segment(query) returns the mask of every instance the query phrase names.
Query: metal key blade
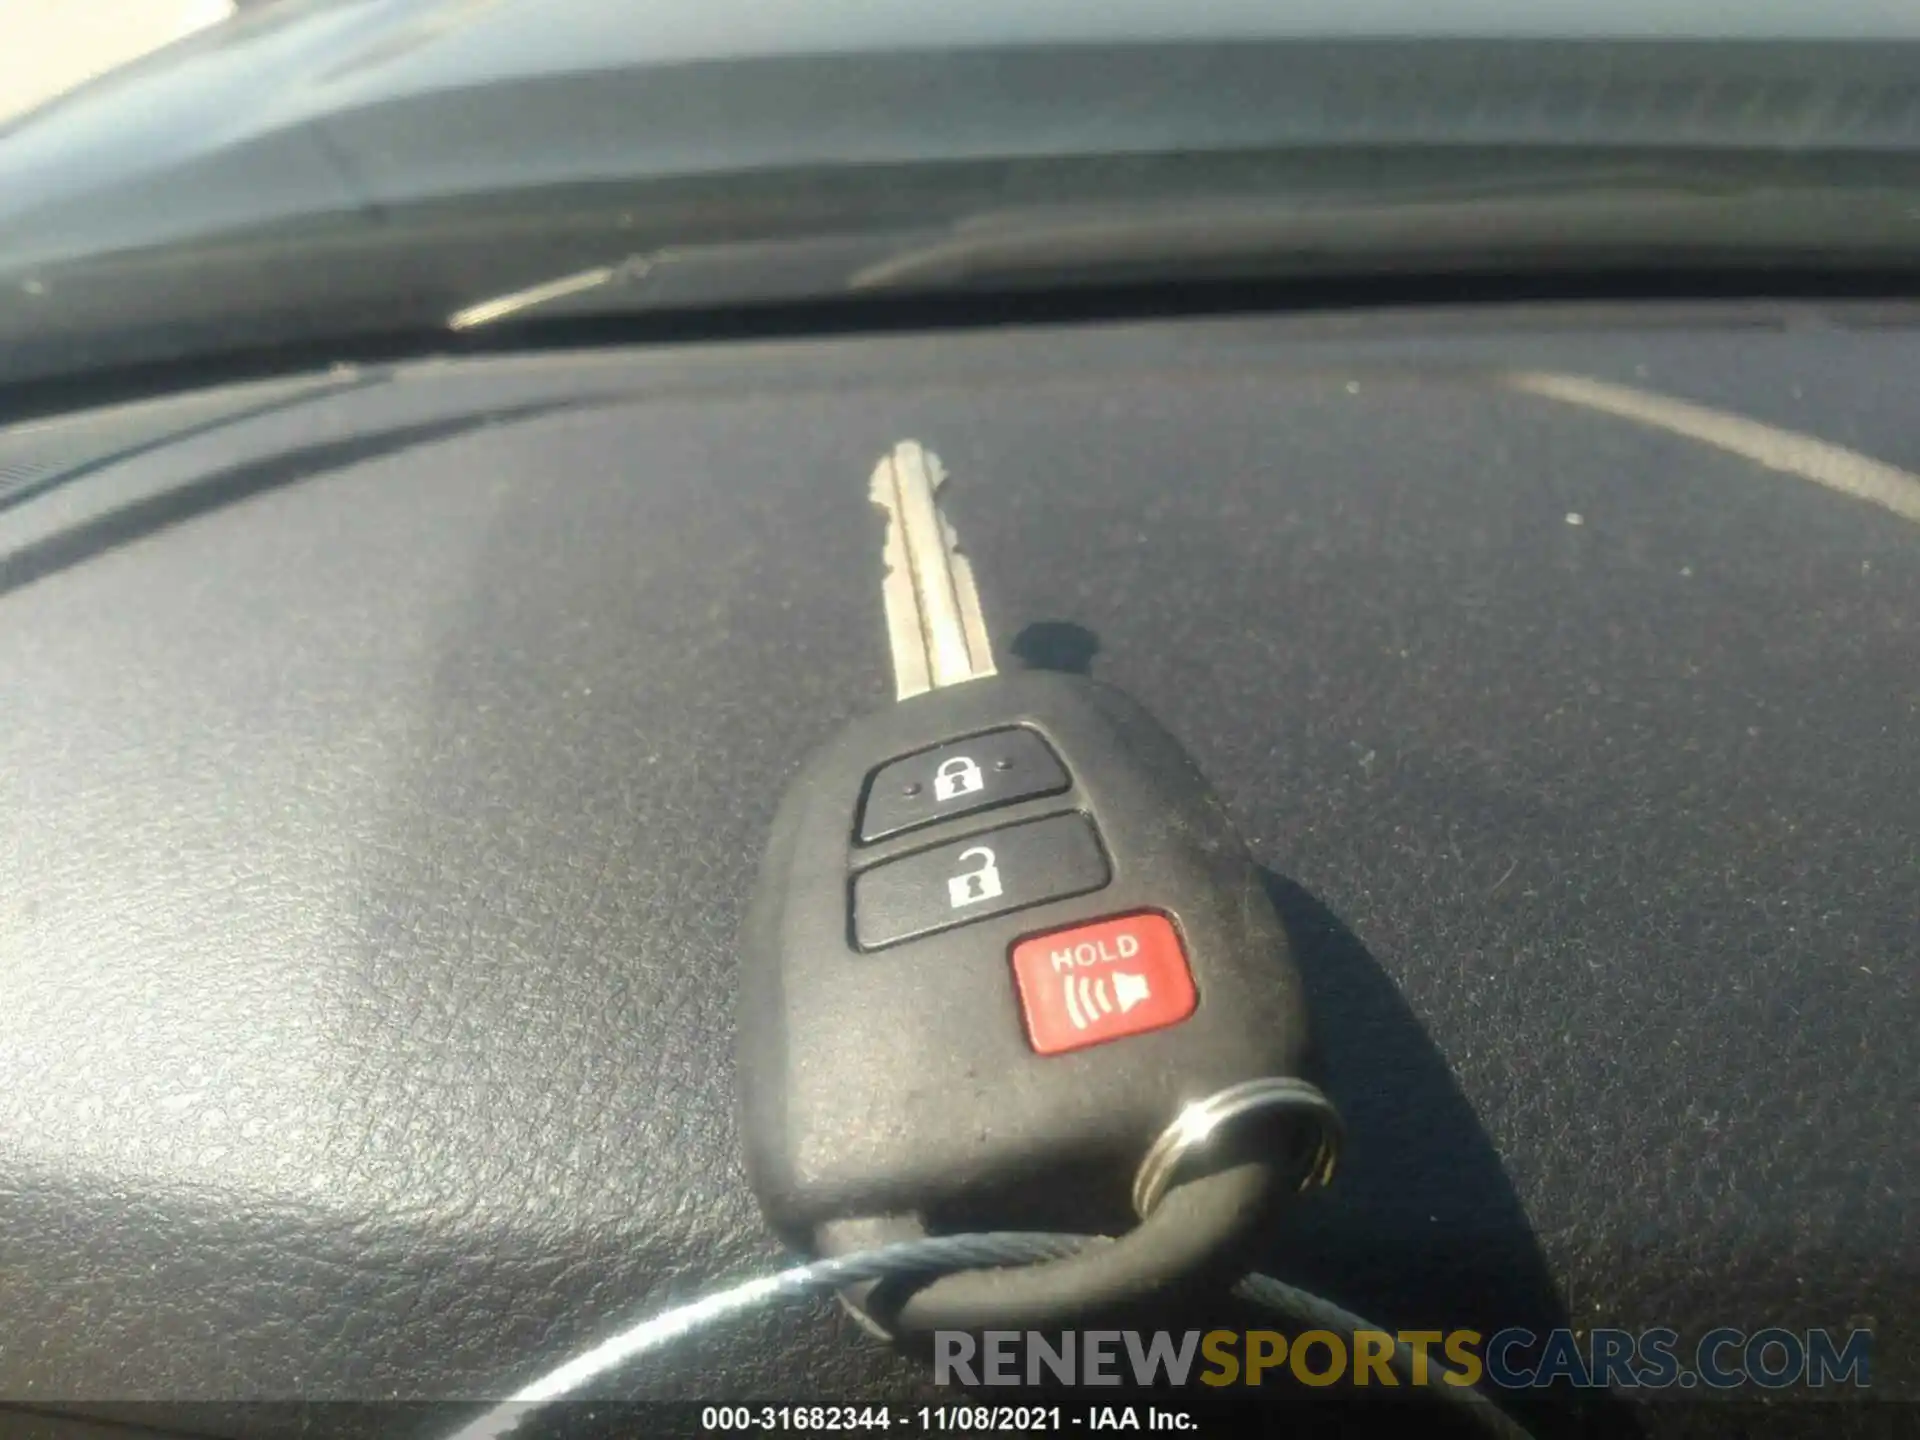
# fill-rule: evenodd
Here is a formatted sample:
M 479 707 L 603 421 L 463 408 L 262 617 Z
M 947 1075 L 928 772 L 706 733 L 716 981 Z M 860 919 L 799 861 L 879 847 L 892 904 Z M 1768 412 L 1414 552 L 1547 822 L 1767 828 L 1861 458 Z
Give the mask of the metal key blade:
M 879 462 L 871 478 L 871 500 L 889 516 L 883 554 L 885 570 L 883 593 L 898 699 L 903 700 L 933 689 L 997 674 L 970 564 L 959 548 L 956 535 L 939 511 L 936 493 L 946 477 L 938 459 L 916 442 L 905 440 Z

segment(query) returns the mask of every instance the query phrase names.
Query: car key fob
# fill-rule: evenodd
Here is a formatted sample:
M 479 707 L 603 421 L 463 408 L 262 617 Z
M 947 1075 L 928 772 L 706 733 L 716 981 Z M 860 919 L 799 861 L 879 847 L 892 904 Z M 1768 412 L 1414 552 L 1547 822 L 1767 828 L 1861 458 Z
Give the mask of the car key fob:
M 1085 678 L 1039 671 L 1000 677 L 991 666 L 970 573 L 932 502 L 938 463 L 909 444 L 875 472 L 875 500 L 891 513 L 887 601 L 901 704 L 857 720 L 803 764 L 779 807 L 743 931 L 737 1040 L 747 1176 L 773 1229 L 798 1249 L 833 1252 L 904 1235 L 1018 1228 L 1124 1235 L 1099 1262 L 1057 1262 L 1070 1284 L 1027 1286 L 1005 1277 L 940 1315 L 1053 1316 L 1073 1313 L 1075 1288 L 1145 1294 L 1248 1230 L 1282 1167 L 1326 1177 L 1338 1118 L 1304 1078 L 1311 1058 L 1306 999 L 1264 879 L 1199 770 L 1148 712 L 1119 691 Z M 1240 1156 L 1214 1130 L 1275 1100 L 1290 1120 L 1273 1153 Z M 967 1292 L 961 1277 L 947 1277 L 942 1294 Z M 1193 1177 L 1210 1158 L 1223 1178 Z
M 1068 1227 L 1110 1227 L 1127 1212 L 1135 1170 L 1158 1134 L 1188 1103 L 1252 1078 L 1304 1075 L 1311 1045 L 1304 994 L 1262 876 L 1203 778 L 1174 740 L 1121 692 L 1080 677 L 1035 672 L 945 687 L 857 721 L 804 765 L 778 813 L 746 929 L 741 975 L 740 1054 L 749 1178 L 771 1224 L 792 1243 L 813 1249 L 821 1226 L 850 1217 L 915 1213 L 948 1228 L 1002 1224 L 1009 1213 Z

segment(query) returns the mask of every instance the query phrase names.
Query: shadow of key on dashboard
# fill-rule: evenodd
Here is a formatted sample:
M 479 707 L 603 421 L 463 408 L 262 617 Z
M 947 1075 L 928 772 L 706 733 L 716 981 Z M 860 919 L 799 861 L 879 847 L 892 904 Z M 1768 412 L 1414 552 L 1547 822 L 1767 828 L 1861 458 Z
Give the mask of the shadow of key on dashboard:
M 1010 647 L 1012 652 L 1027 668 L 1073 674 L 1090 675 L 1093 657 L 1100 651 L 1100 641 L 1094 632 L 1069 621 L 1046 620 L 1029 623 L 1015 635 Z
M 1450 1068 L 1395 984 L 1353 933 L 1307 890 L 1275 873 L 1262 870 L 1265 886 L 1288 935 L 1311 1007 L 1326 1091 L 1344 1115 L 1347 1139 L 1331 1191 L 1307 1198 L 1288 1215 L 1263 1257 L 1262 1270 L 1332 1300 L 1390 1331 L 1471 1329 L 1485 1338 L 1512 1326 L 1543 1334 L 1572 1326 L 1549 1265 L 1491 1139 Z M 1541 1436 L 1636 1436 L 1642 1432 L 1628 1410 L 1601 1391 L 1568 1392 L 1563 1386 L 1548 1394 L 1493 1392 L 1499 1404 Z
M 1494 1145 L 1442 1054 L 1396 985 L 1350 929 L 1304 887 L 1263 868 L 1262 881 L 1288 936 L 1311 1009 L 1324 1088 L 1342 1112 L 1347 1137 L 1334 1186 L 1291 1207 L 1260 1259 L 1265 1273 L 1329 1299 L 1389 1332 L 1477 1330 L 1483 1340 L 1511 1326 L 1541 1334 L 1572 1327 L 1553 1274 Z M 1643 1434 L 1632 1412 L 1604 1391 L 1556 1389 L 1543 1392 L 1491 1392 L 1499 1405 L 1544 1440 L 1573 1435 L 1603 1440 Z M 1284 1427 L 1315 1433 L 1380 1419 L 1378 1397 L 1348 1386 L 1309 1391 L 1285 1384 L 1242 1396 Z M 1067 620 L 1041 620 L 1021 628 L 1008 648 L 1026 668 L 1088 675 L 1102 646 L 1095 632 Z M 1417 1404 L 1408 1412 L 1387 1417 L 1436 1436 L 1453 1415 Z M 1244 1329 L 1285 1327 L 1271 1312 L 1235 1304 L 1235 1325 Z

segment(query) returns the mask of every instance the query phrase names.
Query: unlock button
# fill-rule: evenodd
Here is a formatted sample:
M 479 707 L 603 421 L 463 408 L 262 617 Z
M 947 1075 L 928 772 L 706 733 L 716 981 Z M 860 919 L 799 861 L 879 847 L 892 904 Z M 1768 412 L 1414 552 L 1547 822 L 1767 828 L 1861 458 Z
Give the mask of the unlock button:
M 1109 882 L 1110 869 L 1090 821 L 1076 813 L 1012 825 L 918 852 L 858 873 L 853 884 L 854 932 L 860 949 L 873 950 L 982 918 L 1101 888 Z
M 948 879 L 949 908 L 956 910 L 984 901 L 997 898 L 1004 894 L 995 851 L 985 846 L 974 846 L 961 853 L 960 861 L 976 860 L 974 868 L 964 870 Z

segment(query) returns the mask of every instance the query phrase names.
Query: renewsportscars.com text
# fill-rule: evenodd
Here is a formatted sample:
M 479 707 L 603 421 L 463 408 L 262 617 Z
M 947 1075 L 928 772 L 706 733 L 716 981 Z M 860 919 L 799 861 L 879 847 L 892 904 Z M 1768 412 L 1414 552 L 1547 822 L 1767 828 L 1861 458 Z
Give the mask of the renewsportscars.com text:
M 1674 1329 L 1533 1332 L 1513 1327 L 1485 1336 L 1476 1331 L 1306 1331 L 1291 1335 L 1269 1330 L 1170 1333 L 1129 1331 L 935 1333 L 935 1382 L 942 1385 L 1154 1385 L 1257 1386 L 1270 1376 L 1313 1386 L 1491 1385 L 1498 1388 L 1709 1389 L 1870 1386 L 1872 1338 L 1870 1331 L 1723 1328 L 1686 1343 Z M 1401 1346 L 1408 1352 L 1401 1376 L 1391 1362 Z

